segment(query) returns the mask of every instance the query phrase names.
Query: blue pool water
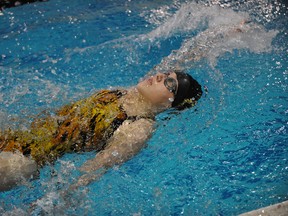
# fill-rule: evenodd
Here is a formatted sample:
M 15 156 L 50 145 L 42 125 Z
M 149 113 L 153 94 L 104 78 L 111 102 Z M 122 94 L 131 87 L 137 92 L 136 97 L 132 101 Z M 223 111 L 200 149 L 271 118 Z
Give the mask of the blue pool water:
M 26 128 L 37 113 L 54 108 L 89 95 L 95 91 L 105 88 L 133 86 L 155 66 L 160 71 L 172 67 L 183 67 L 205 87 L 205 94 L 194 109 L 184 111 L 179 115 L 164 113 L 158 116 L 158 127 L 145 150 L 121 166 L 113 168 L 98 181 L 80 189 L 64 200 L 60 192 L 74 182 L 79 175 L 77 168 L 96 153 L 67 154 L 53 165 L 44 167 L 40 172 L 41 177 L 22 186 L 0 194 L 0 215 L 77 215 L 235 215 L 288 199 L 287 96 L 288 55 L 287 7 L 280 1 L 235 1 L 148 1 L 112 0 L 103 1 L 51 0 L 47 2 L 30 4 L 4 10 L 0 18 L 0 128 Z M 248 19 L 253 20 L 258 26 L 242 32 L 233 31 L 240 22 Z M 191 61 L 191 49 L 201 46 L 203 51 L 195 52 L 205 58 L 198 61 Z M 232 36 L 221 40 L 221 32 L 231 31 Z

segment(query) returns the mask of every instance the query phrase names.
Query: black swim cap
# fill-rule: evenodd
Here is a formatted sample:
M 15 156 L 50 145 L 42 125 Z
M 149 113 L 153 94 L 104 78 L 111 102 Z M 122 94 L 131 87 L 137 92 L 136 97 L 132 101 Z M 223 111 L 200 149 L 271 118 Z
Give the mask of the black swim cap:
M 202 92 L 201 85 L 194 79 L 188 74 L 183 72 L 184 71 L 174 71 L 176 74 L 178 82 L 178 89 L 173 102 L 171 106 L 179 110 L 181 110 L 194 106 L 198 100 L 199 100 L 202 94 Z

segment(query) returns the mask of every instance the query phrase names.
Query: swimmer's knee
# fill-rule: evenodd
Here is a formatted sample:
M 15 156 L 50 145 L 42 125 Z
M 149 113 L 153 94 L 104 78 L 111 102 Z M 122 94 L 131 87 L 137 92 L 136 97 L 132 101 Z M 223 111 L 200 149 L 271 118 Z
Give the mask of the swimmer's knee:
M 38 174 L 38 171 L 36 162 L 27 157 L 26 157 L 19 153 L 5 152 L 1 152 L 0 155 L 0 191 L 8 190 L 15 186 L 23 184 L 28 181 L 27 180 L 35 178 Z

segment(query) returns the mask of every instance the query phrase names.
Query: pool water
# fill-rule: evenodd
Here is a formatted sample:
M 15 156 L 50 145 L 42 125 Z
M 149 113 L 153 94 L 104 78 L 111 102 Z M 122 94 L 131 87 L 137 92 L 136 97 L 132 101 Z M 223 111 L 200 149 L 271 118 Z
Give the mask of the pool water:
M 0 128 L 27 128 L 36 114 L 46 110 L 52 110 L 70 102 L 90 95 L 100 89 L 133 86 L 154 67 L 158 71 L 179 67 L 186 70 L 201 83 L 205 92 L 197 106 L 178 115 L 167 112 L 157 116 L 157 128 L 146 149 L 125 164 L 113 168 L 98 181 L 78 190 L 64 199 L 60 193 L 79 178 L 78 168 L 87 160 L 94 157 L 95 153 L 67 154 L 54 164 L 41 169 L 39 178 L 9 191 L 0 193 L 0 215 L 7 215 L 163 215 L 235 215 L 288 199 L 287 96 L 288 56 L 287 6 L 280 1 L 258 1 L 254 0 L 238 1 L 147 1 L 115 0 L 103 1 L 51 0 L 47 2 L 29 4 L 4 10 L 0 17 Z M 238 32 L 233 30 L 244 20 L 252 20 L 257 26 Z M 195 53 L 204 58 L 192 61 L 194 47 L 202 47 Z M 229 30 L 232 36 L 224 36 Z

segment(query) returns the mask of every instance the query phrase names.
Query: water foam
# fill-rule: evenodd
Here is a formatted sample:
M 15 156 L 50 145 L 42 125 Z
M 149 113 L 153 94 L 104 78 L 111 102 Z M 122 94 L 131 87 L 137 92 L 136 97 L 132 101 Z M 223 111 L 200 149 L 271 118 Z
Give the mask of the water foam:
M 272 50 L 272 41 L 279 31 L 274 30 L 266 31 L 263 26 L 252 23 L 247 24 L 225 25 L 217 26 L 206 30 L 200 33 L 195 37 L 187 40 L 181 45 L 180 49 L 171 53 L 167 58 L 163 59 L 161 63 L 158 67 L 165 70 L 172 68 L 185 69 L 189 68 L 199 61 L 204 58 L 208 59 L 210 65 L 214 67 L 216 64 L 218 57 L 228 52 L 232 53 L 235 49 L 240 50 L 244 49 L 255 53 L 268 52 Z
M 166 19 L 164 23 L 163 23 L 155 29 L 146 35 L 143 35 L 142 39 L 148 39 L 153 41 L 159 38 L 167 38 L 172 36 L 178 33 L 188 33 L 196 30 L 200 27 L 208 23 L 209 27 L 213 27 L 221 25 L 231 25 L 239 23 L 244 20 L 249 18 L 248 13 L 240 12 L 236 13 L 231 9 L 224 9 L 220 7 L 215 5 L 211 6 L 207 6 L 195 3 L 191 3 L 187 4 L 183 4 L 176 13 L 172 16 Z
M 201 31 L 194 37 L 188 38 L 184 41 L 179 49 L 174 51 L 155 68 L 158 70 L 165 70 L 172 68 L 186 69 L 191 67 L 202 58 L 207 58 L 211 66 L 215 66 L 217 58 L 227 52 L 232 52 L 236 49 L 240 50 L 245 49 L 256 53 L 272 51 L 272 41 L 279 31 L 275 30 L 266 30 L 264 26 L 251 21 L 251 18 L 247 12 L 237 12 L 229 8 L 223 8 L 217 5 L 207 6 L 190 2 L 189 4 L 183 4 L 177 12 L 173 16 L 169 18 L 161 25 L 147 34 L 139 36 L 143 41 L 148 40 L 153 43 L 157 40 L 164 40 L 167 38 L 180 34 L 184 35 L 192 32 Z
M 190 12 L 195 14 L 199 12 L 200 16 L 207 16 L 208 12 L 207 8 L 216 6 L 225 10 L 230 9 L 236 11 L 241 11 L 249 14 L 250 17 L 254 20 L 262 23 L 263 24 L 271 22 L 283 15 L 285 16 L 287 12 L 287 6 L 279 0 L 272 1 L 266 0 L 244 0 L 240 1 L 234 0 L 200 0 L 196 2 L 183 1 L 185 2 L 178 0 L 174 0 L 172 4 L 168 5 L 164 5 L 152 10 L 142 12 L 141 16 L 145 18 L 145 20 L 151 24 L 158 26 L 165 22 L 173 20 L 172 16 L 174 10 L 182 10 L 185 4 Z M 212 15 L 214 13 L 212 10 Z M 181 15 L 178 16 L 181 17 Z

